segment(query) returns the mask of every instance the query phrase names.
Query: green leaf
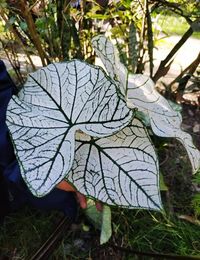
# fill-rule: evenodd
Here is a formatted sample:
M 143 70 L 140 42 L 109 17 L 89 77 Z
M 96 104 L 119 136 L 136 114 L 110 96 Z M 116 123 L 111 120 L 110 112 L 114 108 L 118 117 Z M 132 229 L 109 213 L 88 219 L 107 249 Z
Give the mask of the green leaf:
M 95 203 L 93 200 L 89 199 L 87 202 L 88 207 L 84 210 L 85 214 L 90 221 L 95 227 L 97 229 L 101 231 L 100 240 L 100 244 L 106 243 L 110 238 L 112 234 L 111 219 L 111 212 L 110 208 L 106 205 L 103 206 L 103 211 L 98 211 L 96 208 Z
M 160 183 L 159 181 L 160 186 L 160 190 L 163 191 L 168 191 L 168 187 L 166 185 L 164 181 L 163 175 L 160 171 Z
M 87 207 L 84 211 L 85 214 L 90 221 L 94 226 L 96 229 L 101 230 L 102 222 L 102 212 L 98 211 L 95 205 L 95 203 L 92 199 L 88 199 L 87 202 Z
M 58 63 L 52 64 L 33 73 L 29 77 L 23 89 L 19 92 L 18 96 L 13 96 L 8 106 L 7 117 L 7 124 L 12 137 L 16 155 L 19 163 L 22 176 L 32 193 L 37 196 L 43 196 L 49 192 L 66 176 L 71 168 L 74 158 L 75 134 L 76 130 L 80 130 L 94 137 L 103 137 L 108 136 L 118 131 L 128 124 L 132 117 L 132 112 L 125 105 L 124 101 L 119 98 L 116 91 L 116 85 L 105 74 L 101 69 L 83 62 L 76 60 L 65 63 Z
M 169 105 L 171 106 L 174 111 L 179 112 L 181 113 L 182 111 L 182 105 L 180 104 L 178 104 L 170 100 L 168 100 Z
M 102 219 L 101 232 L 100 239 L 100 243 L 101 245 L 107 242 L 110 238 L 112 234 L 111 217 L 111 211 L 109 206 L 105 205 L 103 207 Z
M 17 19 L 16 16 L 12 16 L 10 17 L 8 22 L 10 23 L 8 24 L 14 24 Z
M 72 183 L 81 193 L 101 201 L 109 205 L 113 205 L 131 208 L 142 208 L 159 210 L 161 207 L 159 187 L 158 160 L 154 148 L 152 145 L 147 132 L 140 120 L 134 119 L 131 125 L 126 127 L 122 130 L 114 135 L 106 138 L 96 139 L 82 133 L 77 132 L 76 139 L 76 149 L 74 162 L 71 170 L 67 177 L 67 180 Z
M 5 25 L 5 31 L 9 30 L 11 25 L 13 25 L 17 20 L 16 16 L 11 16 L 8 21 Z
M 22 22 L 21 20 L 20 24 L 20 28 L 24 31 L 26 31 L 28 27 L 26 22 Z
M 87 12 L 85 16 L 86 19 L 90 18 L 91 19 L 95 19 L 104 20 L 109 18 L 109 15 L 96 13 L 91 12 Z

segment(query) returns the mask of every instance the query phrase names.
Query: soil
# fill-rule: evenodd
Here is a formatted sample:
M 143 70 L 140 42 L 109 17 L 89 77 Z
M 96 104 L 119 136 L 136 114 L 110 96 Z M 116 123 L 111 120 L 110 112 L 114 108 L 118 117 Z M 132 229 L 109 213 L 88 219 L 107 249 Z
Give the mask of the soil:
M 182 128 L 186 131 L 190 133 L 197 148 L 200 150 L 200 108 L 199 106 L 195 106 L 183 104 L 183 109 L 182 113 L 183 121 Z
M 191 166 L 188 157 L 184 148 L 181 143 L 174 139 L 171 139 L 165 149 L 159 153 L 160 161 L 160 168 L 164 178 L 164 181 L 169 190 L 163 193 L 163 199 L 165 202 L 168 209 L 169 213 L 174 214 L 181 214 L 194 215 L 193 209 L 191 203 L 193 196 L 197 191 L 197 186 L 193 182 L 193 178 Z M 183 104 L 182 109 L 182 116 L 183 120 L 182 129 L 187 132 L 192 136 L 195 146 L 200 150 L 200 111 L 199 107 L 187 104 Z

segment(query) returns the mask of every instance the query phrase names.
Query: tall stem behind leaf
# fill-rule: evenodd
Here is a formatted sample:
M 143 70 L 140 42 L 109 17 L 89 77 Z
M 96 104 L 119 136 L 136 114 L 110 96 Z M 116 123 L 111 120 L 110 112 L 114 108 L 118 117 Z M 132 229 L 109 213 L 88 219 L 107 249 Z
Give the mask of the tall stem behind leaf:
M 147 33 L 148 49 L 149 63 L 149 67 L 150 77 L 152 77 L 153 73 L 153 38 L 152 25 L 151 16 L 149 11 L 149 7 L 148 0 L 146 0 L 145 3 L 145 7 L 147 27 Z
M 42 46 L 39 35 L 38 35 L 33 18 L 30 12 L 30 10 L 28 6 L 28 4 L 26 0 L 20 0 L 21 8 L 21 12 L 24 18 L 25 19 L 29 30 L 30 36 L 37 50 L 41 60 L 43 66 L 44 66 L 51 62 L 50 61 Z
M 128 47 L 129 53 L 129 58 L 132 72 L 134 73 L 136 69 L 137 66 L 138 52 L 137 39 L 136 30 L 135 26 L 133 22 L 131 22 L 130 26 L 129 39 L 129 43 Z
M 33 70 L 37 69 L 36 68 L 34 64 L 28 51 L 27 50 L 27 46 L 25 41 L 24 43 L 24 40 L 23 36 L 19 33 L 20 32 L 16 30 L 16 26 L 15 28 L 12 24 L 10 24 L 10 28 L 11 34 L 12 32 L 15 37 L 15 38 L 20 45 L 21 46 L 22 46 L 24 53 L 25 53 L 28 60 L 31 65 Z M 1 9 L 0 11 L 0 16 L 5 23 L 6 24 L 10 23 L 9 22 L 7 15 L 5 15 L 5 14 Z
M 62 59 L 66 60 L 69 59 L 69 51 L 71 48 L 71 40 L 70 21 L 70 8 L 68 4 L 65 3 L 67 2 L 63 0 L 61 1 L 57 0 L 56 2 L 57 6 L 57 21 L 59 33 L 61 47 Z
M 142 1 L 139 1 L 140 6 L 143 12 L 143 16 L 141 26 L 140 35 L 139 52 L 138 63 L 136 73 L 142 73 L 144 70 L 144 60 L 145 50 L 144 46 L 145 40 L 146 17 L 145 9 L 143 4 Z
M 153 77 L 154 82 L 155 82 L 167 73 L 166 68 L 167 68 L 167 64 L 171 61 L 174 56 L 183 45 L 190 37 L 193 33 L 192 25 L 185 33 L 175 46 L 173 48 L 164 60 L 161 61 L 158 69 Z

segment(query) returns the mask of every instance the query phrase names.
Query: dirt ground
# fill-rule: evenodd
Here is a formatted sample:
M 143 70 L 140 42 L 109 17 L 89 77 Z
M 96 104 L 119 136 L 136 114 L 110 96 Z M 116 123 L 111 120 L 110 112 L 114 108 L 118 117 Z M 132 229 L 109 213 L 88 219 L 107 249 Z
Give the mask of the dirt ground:
M 183 129 L 191 134 L 193 138 L 193 140 L 198 149 L 200 150 L 200 107 L 189 105 L 184 104 L 183 107 L 182 118 L 183 116 L 183 122 L 182 127 Z

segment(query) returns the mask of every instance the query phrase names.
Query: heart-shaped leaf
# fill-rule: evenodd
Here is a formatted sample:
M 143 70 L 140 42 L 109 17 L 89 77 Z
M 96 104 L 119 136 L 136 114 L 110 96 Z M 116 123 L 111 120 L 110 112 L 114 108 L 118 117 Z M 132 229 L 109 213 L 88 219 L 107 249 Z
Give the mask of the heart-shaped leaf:
M 18 97 L 13 97 L 8 106 L 7 117 L 7 122 L 13 141 L 17 158 L 19 162 L 22 176 L 33 194 L 37 196 L 42 196 L 48 193 L 58 183 L 66 176 L 70 169 L 74 158 L 74 153 L 75 131 L 78 129 L 92 136 L 97 137 L 108 136 L 118 131 L 128 124 L 132 117 L 132 112 L 125 105 L 124 101 L 118 97 L 115 84 L 105 74 L 101 69 L 83 62 L 76 60 L 70 61 L 72 62 L 52 64 L 33 73 L 29 77 L 27 82 L 24 87 L 19 93 Z
M 142 208 L 159 210 L 161 207 L 159 192 L 159 178 L 157 157 L 146 130 L 140 121 L 136 119 L 134 119 L 133 123 L 129 126 L 112 136 L 99 139 L 95 139 L 83 134 L 77 134 L 78 138 L 76 142 L 76 150 L 74 162 L 71 170 L 67 178 L 79 191 L 87 196 L 91 196 L 110 205 L 115 205 L 132 208 Z
M 182 143 L 185 148 L 187 152 L 194 172 L 198 170 L 200 166 L 200 153 L 198 149 L 194 145 L 191 136 L 187 133 L 181 130 L 182 117 L 179 112 L 177 112 L 172 108 L 167 100 L 155 90 L 154 83 L 149 77 L 139 74 L 134 75 L 132 74 L 129 78 L 128 86 L 127 91 L 127 107 L 132 108 L 138 107 L 140 111 L 145 112 L 149 116 L 151 127 L 154 133 L 159 136 L 164 137 L 174 137 Z
M 94 48 L 96 52 L 102 61 L 108 73 L 113 79 L 117 79 L 121 84 L 120 89 L 122 94 L 124 94 L 127 101 L 127 106 L 130 108 L 137 108 L 149 116 L 152 129 L 155 134 L 159 136 L 166 137 L 174 137 L 178 139 L 184 146 L 188 154 L 194 172 L 196 172 L 200 166 L 200 153 L 193 144 L 191 136 L 187 133 L 181 130 L 181 126 L 182 120 L 180 113 L 174 111 L 165 98 L 156 91 L 153 81 L 147 76 L 139 74 L 134 75 L 129 73 L 128 72 L 124 65 L 120 62 L 118 52 L 115 46 L 105 36 L 101 35 L 95 37 L 92 42 Z

